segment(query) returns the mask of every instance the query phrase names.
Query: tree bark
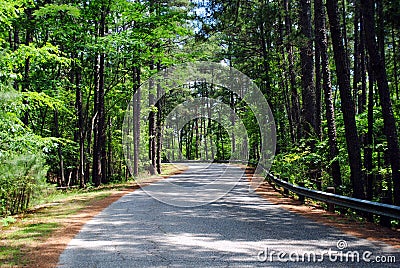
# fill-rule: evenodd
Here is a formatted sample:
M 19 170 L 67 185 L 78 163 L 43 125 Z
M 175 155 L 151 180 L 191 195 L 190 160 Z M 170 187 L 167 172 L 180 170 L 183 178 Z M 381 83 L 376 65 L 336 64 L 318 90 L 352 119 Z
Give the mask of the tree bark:
M 93 166 L 92 179 L 95 186 L 99 186 L 101 183 L 106 181 L 106 154 L 105 131 L 105 120 L 104 97 L 104 78 L 105 58 L 105 54 L 102 52 L 100 52 L 97 61 L 96 75 L 95 102 L 94 111 L 97 115 L 95 123 L 95 128 L 93 150 Z M 104 2 L 101 7 L 101 13 L 99 33 L 99 37 L 104 37 L 105 33 L 106 13 L 107 12 Z
M 156 171 L 156 118 L 156 114 L 154 110 L 155 106 L 155 96 L 153 90 L 154 92 L 154 80 L 150 78 L 149 83 L 149 107 L 151 107 L 151 110 L 149 114 L 149 158 L 151 162 L 150 165 L 149 170 L 151 175 L 154 175 Z M 150 70 L 154 70 L 154 63 L 152 62 L 150 66 Z
M 288 73 L 286 70 L 285 54 L 284 37 L 284 26 L 281 13 L 278 13 L 278 39 L 276 43 L 277 44 L 276 48 L 276 52 L 280 54 L 278 58 L 278 67 L 282 70 L 283 74 L 279 79 L 279 86 L 282 90 L 283 96 L 283 103 L 282 105 L 287 114 L 288 120 L 288 125 L 290 137 L 293 144 L 296 140 L 293 126 L 293 121 L 290 101 L 289 94 L 289 82 L 288 84 L 289 78 Z M 284 130 L 284 134 L 288 134 L 286 128 Z M 284 135 L 284 139 L 286 139 L 286 135 Z
M 352 97 L 350 83 L 350 74 L 343 43 L 343 39 L 341 35 L 339 16 L 337 1 L 335 0 L 327 0 L 326 3 L 327 11 L 330 25 L 334 55 L 336 66 L 336 72 L 338 79 L 339 88 L 341 100 L 341 106 L 345 127 L 345 133 L 351 173 L 351 180 L 353 191 L 353 196 L 357 198 L 364 199 L 365 196 L 364 191 L 364 177 L 362 171 L 362 164 L 361 160 L 360 143 L 355 118 L 354 103 Z
M 361 94 L 359 95 L 358 104 L 359 108 L 358 109 L 359 113 L 363 113 L 365 110 L 367 100 L 366 77 L 366 69 L 367 62 L 366 64 L 365 45 L 365 37 L 364 24 L 362 15 L 360 15 L 360 42 L 359 46 L 360 54 L 360 61 L 361 89 Z M 358 10 L 360 14 L 361 14 L 361 10 Z
M 268 96 L 272 94 L 271 89 L 270 72 L 269 57 L 268 52 L 267 50 L 269 45 L 267 39 L 266 41 L 266 36 L 267 34 L 264 29 L 264 23 L 262 19 L 260 19 L 259 29 L 260 29 L 260 41 L 262 55 L 263 73 L 262 77 L 264 82 L 265 88 L 265 92 L 262 92 Z M 232 65 L 232 61 L 230 61 L 230 65 Z
M 314 5 L 316 36 L 316 47 L 320 51 L 323 83 L 324 98 L 326 109 L 326 116 L 328 128 L 329 149 L 331 164 L 330 169 L 336 191 L 336 193 L 340 193 L 340 187 L 342 184 L 341 174 L 339 161 L 337 158 L 339 154 L 339 151 L 337 143 L 337 138 L 335 118 L 334 105 L 332 99 L 332 92 L 331 79 L 329 65 L 329 57 L 327 49 L 326 19 L 325 12 L 322 0 L 315 0 Z
M 112 178 L 114 174 L 113 163 L 113 155 L 112 136 L 113 132 L 112 131 L 112 120 L 110 116 L 108 118 L 107 129 L 108 127 L 107 142 L 107 178 Z
M 312 43 L 311 11 L 311 4 L 310 0 L 300 0 L 299 21 L 300 19 L 300 32 L 304 40 L 304 44 L 300 48 L 301 71 L 302 75 L 302 99 L 303 105 L 302 112 L 304 121 L 303 124 L 304 136 L 309 137 L 316 132 L 316 98 L 313 78 L 314 78 L 313 50 Z
M 394 201 L 395 205 L 400 205 L 400 154 L 398 136 L 395 118 L 393 113 L 386 71 L 383 56 L 378 52 L 379 48 L 375 38 L 374 4 L 373 0 L 361 0 L 361 6 L 364 18 L 366 43 L 367 48 L 375 78 L 377 82 L 380 101 L 384 123 L 384 132 L 385 132 L 388 144 L 388 150 L 392 171 L 392 178 L 394 189 Z
M 82 93 L 80 84 L 81 80 L 81 71 L 77 65 L 75 65 L 75 77 L 76 95 L 76 99 L 75 104 L 77 120 L 78 135 L 79 145 L 79 159 L 78 176 L 80 188 L 84 188 L 85 184 L 85 164 L 86 160 L 85 153 L 85 129 L 83 115 Z
M 319 141 L 322 137 L 322 130 L 321 111 L 321 93 L 322 95 L 321 88 L 321 79 L 322 81 L 321 72 L 321 60 L 321 53 L 320 48 L 316 43 L 315 48 L 315 85 L 316 107 L 315 122 L 316 131 L 316 135 Z
M 398 100 L 400 99 L 399 92 L 399 84 L 397 70 L 397 56 L 396 51 L 397 47 L 394 30 L 394 22 L 392 22 L 391 27 L 392 44 L 393 50 L 393 68 L 394 84 L 396 95 L 396 99 Z
M 376 6 L 377 12 L 377 25 L 376 37 L 378 42 L 377 42 L 381 60 L 382 60 L 382 64 L 386 69 L 385 58 L 385 28 L 384 21 L 383 4 L 383 0 L 375 0 L 374 2 Z
M 209 100 L 207 100 L 207 134 L 209 138 L 210 142 L 211 156 L 211 160 L 214 160 L 215 158 L 215 153 L 216 153 L 213 145 L 212 130 L 213 123 L 211 119 L 211 105 Z M 207 92 L 207 98 L 209 93 L 212 95 L 213 91 L 213 85 L 211 85 L 211 87 L 210 92 Z
M 162 109 L 164 97 L 163 99 L 161 95 L 162 91 L 161 85 L 159 81 L 157 81 L 157 97 L 158 101 L 156 105 L 157 109 L 156 134 L 156 169 L 158 174 L 161 174 L 161 167 L 162 157 L 161 153 L 162 149 Z M 157 71 L 160 72 L 161 70 L 161 65 L 159 61 L 157 64 Z
M 291 116 L 293 121 L 295 136 L 295 141 L 301 140 L 301 130 L 300 113 L 300 109 L 298 92 L 296 86 L 296 74 L 294 68 L 293 46 L 289 40 L 286 45 L 286 49 L 288 60 L 288 68 L 290 80 L 291 104 Z M 291 35 L 291 30 L 292 24 L 290 16 L 290 4 L 289 0 L 284 0 L 285 20 L 285 27 L 286 35 L 289 36 Z
M 354 71 L 353 82 L 353 87 L 354 93 L 353 95 L 355 104 L 359 104 L 361 101 L 361 97 L 359 93 L 360 90 L 359 83 L 361 79 L 361 66 L 360 43 L 360 39 L 359 22 L 360 18 L 359 5 L 358 0 L 356 0 L 354 6 L 355 4 L 354 11 L 354 55 L 353 53 L 354 62 L 353 73 Z M 357 113 L 362 113 L 362 110 L 360 109 L 360 105 L 356 105 L 357 109 L 356 108 Z
M 64 161 L 62 151 L 62 147 L 61 143 L 58 143 L 57 149 L 59 160 L 60 177 L 59 186 L 65 186 L 65 180 L 64 165 Z M 54 133 L 56 138 L 60 138 L 59 128 L 58 111 L 56 108 L 54 111 Z
M 341 2 L 342 6 L 341 8 L 342 14 L 342 34 L 344 45 L 345 58 L 348 66 L 350 67 L 349 55 L 348 50 L 349 46 L 348 45 L 347 31 L 347 27 L 346 12 L 347 14 L 346 7 L 346 0 L 342 0 Z
M 373 120 L 374 116 L 373 117 L 374 103 L 374 77 L 372 69 L 371 64 L 369 64 L 368 72 L 369 76 L 369 81 L 368 104 L 368 130 L 365 138 L 364 151 L 364 163 L 366 171 L 366 196 L 367 200 L 372 200 L 373 196 L 373 175 L 372 171 L 373 167 L 373 124 L 374 124 Z
M 133 106 L 133 130 L 134 128 L 133 137 L 133 148 L 133 176 L 138 176 L 139 172 L 139 160 L 140 138 L 140 111 L 141 107 L 140 102 L 141 102 L 140 79 L 140 68 L 136 67 L 134 67 L 132 71 L 133 75 L 134 91 L 135 91 L 134 95 Z

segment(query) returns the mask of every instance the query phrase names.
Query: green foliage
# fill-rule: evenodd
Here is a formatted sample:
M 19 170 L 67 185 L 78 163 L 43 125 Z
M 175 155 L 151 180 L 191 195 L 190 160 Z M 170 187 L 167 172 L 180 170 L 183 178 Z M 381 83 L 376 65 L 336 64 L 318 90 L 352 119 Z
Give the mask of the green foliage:
M 49 17 L 66 16 L 71 16 L 76 18 L 80 16 L 80 11 L 78 8 L 71 5 L 65 4 L 58 5 L 54 4 L 47 4 L 34 12 L 34 15 L 40 18 L 41 19 L 45 19 Z
M 274 163 L 272 169 L 277 176 L 284 178 L 288 178 L 291 183 L 307 182 L 307 172 L 309 171 L 309 167 L 307 165 L 307 159 L 312 158 L 309 148 L 303 148 L 306 150 L 302 150 L 302 148 L 295 148 L 292 152 L 279 154 L 275 156 Z
M 297 184 L 301 182 L 305 184 L 306 187 L 317 189 L 318 187 L 318 183 L 321 183 L 322 188 L 325 189 L 333 184 L 332 178 L 330 176 L 330 168 L 334 160 L 338 160 L 346 165 L 346 150 L 341 150 L 337 159 L 330 159 L 329 154 L 329 150 L 327 136 L 324 140 L 320 141 L 309 139 L 300 141 L 299 145 L 276 155 L 271 169 L 273 173 L 282 178 L 288 178 L 291 183 Z M 349 193 L 350 187 L 348 178 L 344 177 L 344 180 L 341 191 L 343 193 Z M 309 145 L 311 141 L 314 145 L 314 150 L 312 151 Z M 348 172 L 344 172 L 345 176 L 349 176 Z
M 9 88 L 3 86 L 0 91 L 0 215 L 14 214 L 27 209 L 31 200 L 35 198 L 45 184 L 45 176 L 47 171 L 44 161 L 44 156 L 41 149 L 47 142 L 34 134 L 24 126 L 19 117 L 21 113 L 21 95 Z
M 16 219 L 14 217 L 8 216 L 6 217 L 5 217 L 1 219 L 2 225 L 4 227 L 10 226 L 8 225 L 16 222 Z
M 0 215 L 14 214 L 22 211 L 28 208 L 30 201 L 35 198 L 38 193 L 45 184 L 46 169 L 44 166 L 44 161 L 42 157 L 39 153 L 26 153 L 24 154 L 8 153 L 0 158 L 0 207 Z

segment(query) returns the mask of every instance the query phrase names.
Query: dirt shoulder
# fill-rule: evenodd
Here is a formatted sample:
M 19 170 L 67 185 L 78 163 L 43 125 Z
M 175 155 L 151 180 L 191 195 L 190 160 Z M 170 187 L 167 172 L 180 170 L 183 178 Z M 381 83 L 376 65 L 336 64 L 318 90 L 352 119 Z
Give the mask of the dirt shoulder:
M 384 227 L 373 223 L 356 221 L 347 216 L 329 212 L 311 204 L 302 204 L 298 201 L 282 195 L 273 188 L 268 182 L 265 182 L 260 185 L 256 191 L 259 195 L 271 202 L 285 209 L 311 219 L 319 223 L 337 228 L 345 233 L 356 237 L 363 238 L 373 241 L 383 242 L 392 246 L 400 249 L 400 230 L 396 230 Z M 246 169 L 246 174 L 249 179 L 251 178 L 253 171 L 251 168 Z

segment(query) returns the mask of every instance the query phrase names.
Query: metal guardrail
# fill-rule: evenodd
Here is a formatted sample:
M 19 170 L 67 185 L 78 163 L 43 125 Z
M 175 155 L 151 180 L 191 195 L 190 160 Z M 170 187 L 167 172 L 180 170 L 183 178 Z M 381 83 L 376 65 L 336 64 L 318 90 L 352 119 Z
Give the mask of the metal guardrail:
M 349 208 L 370 213 L 377 215 L 389 217 L 389 218 L 400 219 L 400 206 L 391 205 L 387 204 L 354 198 L 326 192 L 315 190 L 310 189 L 300 186 L 294 185 L 278 178 L 269 172 L 261 165 L 267 172 L 266 180 L 267 179 L 277 185 L 300 196 L 305 197 L 324 202 L 328 204 L 332 204 L 347 208 Z M 234 162 L 256 166 L 259 164 L 251 161 L 246 163 L 239 160 L 227 161 L 219 160 L 212 162 L 223 163 L 236 163 Z M 199 162 L 197 161 L 192 161 L 181 161 L 186 163 L 191 162 Z
M 387 204 L 354 198 L 321 191 L 314 190 L 299 186 L 291 184 L 278 178 L 274 176 L 270 173 L 267 174 L 267 179 L 271 181 L 275 184 L 301 196 L 304 196 L 313 199 L 336 205 L 370 213 L 397 219 L 400 219 L 400 206 L 391 205 Z

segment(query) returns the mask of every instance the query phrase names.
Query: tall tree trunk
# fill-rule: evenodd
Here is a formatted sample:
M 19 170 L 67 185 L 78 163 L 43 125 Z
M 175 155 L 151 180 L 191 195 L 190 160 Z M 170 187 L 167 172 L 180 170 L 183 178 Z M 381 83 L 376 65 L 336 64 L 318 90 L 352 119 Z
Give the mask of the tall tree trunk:
M 235 128 L 235 104 L 235 98 L 234 93 L 232 90 L 230 93 L 230 103 L 229 103 L 231 111 L 230 118 L 232 130 L 231 131 L 231 158 L 234 159 L 236 158 L 235 154 L 236 150 L 236 140 L 234 128 Z M 230 54 L 230 59 L 229 63 L 230 65 L 230 69 L 232 72 L 233 64 L 231 56 L 231 52 Z M 264 53 L 265 57 L 267 57 L 266 53 L 265 55 Z M 266 75 L 268 76 L 268 72 Z M 266 60 L 266 58 L 263 59 Z M 265 65 L 264 69 L 266 67 Z M 266 82 L 269 83 L 269 81 Z
M 377 12 L 377 33 L 376 31 L 377 44 L 380 55 L 380 57 L 382 61 L 382 65 L 386 68 L 385 59 L 385 28 L 384 21 L 383 4 L 383 0 L 376 0 L 373 2 L 376 6 Z
M 200 139 L 199 134 L 199 119 L 197 118 L 195 118 L 194 121 L 195 138 L 195 159 L 198 160 L 199 158 L 199 143 Z M 196 108 L 196 115 L 197 113 L 197 106 Z
M 210 142 L 211 156 L 211 160 L 214 160 L 215 158 L 215 150 L 213 145 L 212 130 L 212 126 L 213 124 L 211 118 L 211 105 L 209 100 L 207 100 L 207 122 L 207 134 L 209 138 Z M 213 85 L 211 85 L 211 87 L 210 92 L 207 92 L 207 98 L 209 93 L 213 94 Z
M 93 166 L 92 179 L 95 186 L 99 186 L 102 182 L 102 181 L 106 182 L 106 164 L 105 129 L 105 120 L 104 97 L 104 78 L 105 58 L 105 54 L 101 52 L 97 59 L 96 77 L 95 106 L 94 112 L 97 114 L 95 124 L 95 130 L 93 150 Z M 103 2 L 102 4 L 101 9 L 101 15 L 99 33 L 99 37 L 104 37 L 105 32 L 106 14 L 106 8 Z
M 151 175 L 154 175 L 156 171 L 156 114 L 154 110 L 155 106 L 154 81 L 154 79 L 150 79 L 149 82 L 149 107 L 151 107 L 151 110 L 149 114 L 149 158 L 151 162 L 150 164 L 149 171 Z M 152 62 L 150 66 L 150 70 L 154 70 L 154 63 Z
M 156 105 L 157 109 L 156 133 L 156 169 L 158 174 L 161 174 L 161 167 L 162 157 L 161 153 L 162 149 L 162 113 L 163 99 L 161 95 L 162 94 L 162 90 L 161 85 L 159 81 L 157 81 L 157 97 L 158 101 Z M 161 70 L 161 65 L 159 61 L 157 64 L 157 71 L 160 72 Z
M 101 184 L 101 145 L 101 141 L 100 134 L 101 136 L 101 131 L 99 127 L 99 118 L 100 114 L 99 110 L 100 100 L 99 96 L 100 92 L 100 84 L 99 80 L 100 76 L 100 56 L 97 56 L 95 67 L 95 79 L 94 102 L 95 100 L 94 107 L 94 113 L 93 136 L 93 152 L 92 175 L 92 181 L 96 187 Z
M 332 99 L 332 94 L 331 79 L 329 65 L 329 57 L 327 49 L 326 18 L 323 4 L 323 0 L 315 0 L 314 5 L 316 36 L 316 46 L 320 52 L 321 58 L 322 75 L 323 81 L 324 98 L 326 109 L 326 116 L 328 127 L 329 150 L 330 154 L 331 165 L 330 169 L 334 185 L 337 193 L 340 193 L 340 187 L 342 184 L 341 174 L 339 161 L 337 158 L 339 154 L 339 151 L 337 143 L 337 138 L 334 107 Z
M 86 151 L 86 156 L 88 156 L 92 155 L 93 151 L 93 147 L 91 145 L 93 141 L 92 142 L 92 137 L 94 133 L 95 129 L 95 125 L 97 114 L 95 113 L 89 119 L 90 101 L 92 97 L 92 88 L 90 88 L 86 99 L 85 118 L 84 123 L 86 120 L 86 128 L 87 130 L 85 131 L 86 135 L 86 148 L 85 153 Z M 91 174 L 90 172 L 91 164 L 89 160 L 86 160 L 85 169 L 85 183 L 89 182 Z M 97 60 L 93 62 L 93 67 L 95 74 L 95 79 L 97 78 L 96 67 Z M 96 79 L 95 81 L 94 80 L 96 86 Z M 96 91 L 95 88 L 94 91 Z M 94 99 L 96 99 L 95 96 Z
M 107 178 L 112 178 L 114 174 L 113 163 L 113 155 L 112 136 L 112 120 L 110 116 L 108 117 L 107 128 L 108 128 L 107 141 Z
M 303 44 L 300 48 L 301 69 L 302 77 L 302 94 L 303 110 L 302 108 L 304 122 L 303 123 L 303 128 L 305 136 L 309 137 L 316 132 L 316 98 L 313 78 L 314 76 L 313 52 L 312 41 L 311 12 L 311 4 L 310 0 L 300 0 L 299 18 L 300 22 L 300 32 L 304 40 Z
M 330 25 L 334 55 L 336 66 L 336 72 L 338 79 L 341 101 L 341 105 L 345 127 L 345 133 L 351 173 L 351 180 L 353 191 L 353 197 L 364 199 L 365 196 L 364 191 L 364 178 L 362 170 L 361 154 L 360 149 L 360 143 L 355 118 L 354 103 L 352 97 L 350 83 L 350 76 L 349 67 L 347 63 L 340 27 L 339 15 L 337 1 L 335 0 L 327 0 L 326 5 Z
M 235 100 L 234 93 L 232 92 L 230 92 L 230 101 L 231 115 L 230 113 L 231 125 L 232 128 L 231 133 L 231 148 L 232 156 L 231 154 L 232 159 L 236 159 L 236 143 L 235 130 L 234 132 L 236 122 L 235 119 Z
M 353 70 L 354 74 L 353 79 L 353 87 L 354 93 L 353 95 L 355 104 L 359 104 L 361 99 L 361 97 L 359 93 L 360 91 L 359 83 L 361 79 L 361 67 L 360 42 L 360 38 L 359 23 L 360 17 L 359 6 L 359 2 L 360 1 L 356 0 L 354 4 L 354 52 L 353 56 L 354 60 L 354 66 Z M 360 105 L 357 105 L 358 109 L 355 110 L 359 113 L 362 113 L 359 108 L 360 108 Z
M 373 200 L 373 177 L 374 175 L 372 171 L 373 169 L 373 124 L 374 124 L 373 120 L 374 116 L 373 117 L 374 105 L 374 77 L 372 69 L 371 64 L 369 64 L 368 72 L 369 76 L 369 81 L 368 104 L 368 130 L 365 138 L 364 151 L 364 163 L 366 171 L 366 196 L 367 200 Z
M 321 54 L 320 47 L 316 45 L 315 46 L 315 85 L 316 107 L 315 122 L 316 130 L 316 135 L 319 140 L 321 140 L 322 136 L 322 123 L 321 114 L 322 110 L 321 103 L 321 79 L 322 81 L 321 72 Z
M 394 84 L 396 95 L 396 99 L 398 100 L 400 99 L 399 92 L 399 84 L 397 70 L 397 55 L 396 53 L 397 45 L 395 37 L 394 28 L 394 22 L 392 22 L 391 27 L 392 46 L 393 48 L 393 68 Z
M 64 161 L 62 151 L 62 147 L 61 143 L 58 143 L 57 150 L 59 159 L 60 179 L 59 186 L 65 186 L 65 180 L 64 165 Z M 54 133 L 56 138 L 60 138 L 59 128 L 58 111 L 56 108 L 54 111 Z
M 358 104 L 359 108 L 358 109 L 359 113 L 363 113 L 365 110 L 366 103 L 367 99 L 366 88 L 366 66 L 365 43 L 365 35 L 363 18 L 361 14 L 360 16 L 360 42 L 359 46 L 360 54 L 360 61 L 361 89 L 361 94 L 359 95 Z M 362 10 L 358 9 L 360 15 Z
M 267 34 L 264 29 L 264 24 L 262 19 L 260 19 L 260 25 L 259 23 L 261 43 L 260 41 L 262 56 L 262 60 L 263 68 L 262 77 L 264 82 L 265 88 L 265 92 L 262 93 L 267 94 L 267 96 L 270 96 L 272 92 L 271 91 L 270 70 L 269 62 L 268 57 L 269 57 L 267 49 L 268 49 L 269 44 L 267 43 L 266 36 Z M 230 59 L 230 64 L 232 68 L 232 62 Z M 260 14 L 263 15 L 265 14 Z
M 341 8 L 342 14 L 342 34 L 344 45 L 345 58 L 347 62 L 347 64 L 350 68 L 349 54 L 348 51 L 349 45 L 348 47 L 347 29 L 347 24 L 346 13 L 347 15 L 346 6 L 346 0 L 342 0 L 341 2 L 342 6 Z
M 132 73 L 133 77 L 134 88 L 135 94 L 134 92 L 133 109 L 133 125 L 134 133 L 133 131 L 134 138 L 133 147 L 133 165 L 134 163 L 133 170 L 133 176 L 138 176 L 139 172 L 139 160 L 140 138 L 140 111 L 141 107 L 140 102 L 141 102 L 140 79 L 140 68 L 136 67 L 133 67 Z
M 280 54 L 278 58 L 278 65 L 281 69 L 283 73 L 279 80 L 279 86 L 283 91 L 283 102 L 282 100 L 283 109 L 287 112 L 289 132 L 292 143 L 295 143 L 295 139 L 296 141 L 293 125 L 293 121 L 290 101 L 289 94 L 289 85 L 288 80 L 289 82 L 288 72 L 284 69 L 286 68 L 285 63 L 286 65 L 285 58 L 285 48 L 283 44 L 284 42 L 284 27 L 281 13 L 278 13 L 278 37 L 276 49 L 276 52 Z M 283 130 L 286 132 L 283 134 L 288 134 L 286 130 Z M 286 135 L 285 135 L 284 139 L 286 139 Z
M 78 174 L 79 184 L 82 189 L 85 185 L 85 164 L 86 160 L 85 155 L 85 129 L 83 115 L 82 93 L 80 84 L 81 82 L 81 71 L 79 67 L 75 64 L 75 77 L 76 95 L 76 99 L 75 104 L 76 110 L 77 122 L 79 146 L 79 163 Z
M 206 109 L 205 111 L 206 102 L 205 104 L 203 100 L 202 102 L 201 115 L 202 121 L 201 119 L 202 132 L 202 136 L 204 144 L 204 156 L 201 158 L 204 160 L 209 160 L 208 153 L 207 133 L 206 122 Z M 208 86 L 204 83 L 202 83 L 202 96 L 203 98 L 207 97 L 207 91 L 206 86 Z
M 288 57 L 288 67 L 290 80 L 291 104 L 291 116 L 293 120 L 295 134 L 296 140 L 301 140 L 301 134 L 300 109 L 298 92 L 296 86 L 296 76 L 294 68 L 293 46 L 289 40 L 286 45 L 286 49 Z M 292 24 L 290 16 L 290 0 L 284 0 L 285 20 L 285 27 L 286 35 L 289 36 L 291 35 L 291 30 Z
M 384 123 L 384 130 L 387 138 L 388 146 L 388 153 L 389 153 L 392 171 L 392 178 L 394 189 L 394 201 L 395 205 L 400 205 L 400 154 L 398 136 L 396 124 L 392 108 L 392 106 L 386 71 L 383 57 L 378 51 L 378 45 L 375 38 L 376 36 L 375 32 L 374 13 L 374 4 L 373 0 L 361 0 L 361 6 L 364 18 L 365 26 L 365 30 L 366 44 L 375 78 L 377 82 Z

